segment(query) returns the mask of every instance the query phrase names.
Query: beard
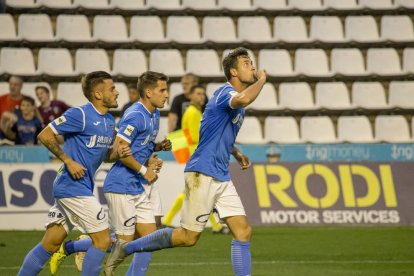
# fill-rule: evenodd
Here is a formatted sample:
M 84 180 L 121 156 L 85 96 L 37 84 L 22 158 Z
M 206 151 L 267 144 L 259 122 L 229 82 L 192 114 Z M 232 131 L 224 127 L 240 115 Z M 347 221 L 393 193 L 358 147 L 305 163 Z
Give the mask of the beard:
M 118 103 L 117 100 L 111 101 L 107 99 L 106 98 L 103 102 L 103 105 L 108 108 L 116 108 L 118 107 Z

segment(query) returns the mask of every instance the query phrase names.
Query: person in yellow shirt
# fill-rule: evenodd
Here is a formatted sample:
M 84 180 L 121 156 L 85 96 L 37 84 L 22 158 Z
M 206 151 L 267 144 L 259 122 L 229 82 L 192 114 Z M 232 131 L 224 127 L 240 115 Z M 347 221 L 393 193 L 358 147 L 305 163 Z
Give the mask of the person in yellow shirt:
M 199 85 L 196 85 L 191 88 L 189 95 L 190 99 L 190 105 L 183 114 L 181 128 L 189 134 L 192 144 L 190 147 L 190 153 L 192 154 L 197 146 L 199 142 L 199 135 L 200 125 L 202 117 L 202 106 L 204 105 L 206 97 L 206 91 L 204 87 Z M 167 226 L 171 226 L 172 221 L 175 216 L 182 207 L 183 202 L 185 197 L 185 193 L 180 193 L 174 201 L 173 205 L 164 218 L 163 224 Z M 212 212 L 210 215 L 210 222 L 214 233 L 229 233 L 229 229 L 223 226 L 217 222 Z

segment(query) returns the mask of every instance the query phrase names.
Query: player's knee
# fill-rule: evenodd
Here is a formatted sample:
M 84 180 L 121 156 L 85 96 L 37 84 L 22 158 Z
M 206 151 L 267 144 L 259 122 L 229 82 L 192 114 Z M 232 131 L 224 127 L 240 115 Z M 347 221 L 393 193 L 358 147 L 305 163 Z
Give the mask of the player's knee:
M 185 231 L 184 246 L 190 247 L 195 245 L 198 241 L 200 236 L 200 233 L 195 232 L 191 231 Z
M 198 237 L 191 236 L 187 236 L 185 240 L 185 246 L 190 247 L 194 246 L 197 242 L 198 241 Z
M 235 231 L 234 232 L 233 234 L 235 239 L 241 241 L 250 241 L 252 234 L 252 228 L 250 225 L 246 225 L 246 226 L 240 228 Z
M 106 250 L 110 248 L 112 244 L 112 241 L 109 235 L 101 235 L 98 237 L 94 237 L 93 240 L 93 246 L 97 248 L 102 250 Z

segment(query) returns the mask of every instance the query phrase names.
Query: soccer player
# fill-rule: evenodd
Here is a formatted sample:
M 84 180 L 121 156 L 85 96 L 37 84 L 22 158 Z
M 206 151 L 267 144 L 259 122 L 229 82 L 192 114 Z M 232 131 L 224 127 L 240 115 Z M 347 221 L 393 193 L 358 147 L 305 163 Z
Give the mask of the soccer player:
M 199 136 L 200 124 L 202 117 L 202 108 L 204 104 L 206 97 L 206 91 L 204 87 L 200 85 L 195 85 L 190 89 L 189 96 L 190 100 L 190 104 L 184 113 L 182 120 L 181 128 L 187 132 L 192 142 L 192 145 L 190 145 L 190 153 L 193 153 L 195 149 L 199 143 Z M 164 219 L 164 225 L 171 226 L 173 220 L 175 216 L 182 207 L 185 196 L 184 191 L 178 195 L 173 204 L 171 208 L 168 212 Z M 228 234 L 229 232 L 228 228 L 223 226 L 217 222 L 212 212 L 210 218 L 210 222 L 212 227 L 213 233 L 219 233 Z
M 228 54 L 223 61 L 223 67 L 228 83 L 217 89 L 207 105 L 201 123 L 199 145 L 190 159 L 185 169 L 185 190 L 186 198 L 184 202 L 180 229 L 165 228 L 133 241 L 129 242 L 118 239 L 115 243 L 105 265 L 105 275 L 113 275 L 115 269 L 123 260 L 126 256 L 135 252 L 149 252 L 165 248 L 196 245 L 211 212 L 214 206 L 230 229 L 233 237 L 231 248 L 232 264 L 235 275 L 251 275 L 250 241 L 252 229 L 247 220 L 243 206 L 229 175 L 229 166 L 230 154 L 233 155 L 243 169 L 250 168 L 251 161 L 234 146 L 236 136 L 242 124 L 246 107 L 256 99 L 266 81 L 266 73 L 262 70 L 256 71 L 246 49 L 238 47 Z
M 119 123 L 119 131 L 115 140 L 115 147 L 119 144 L 131 147 L 132 155 L 117 161 L 108 173 L 104 183 L 104 191 L 108 204 L 111 224 L 118 239 L 130 241 L 153 232 L 157 229 L 154 218 L 153 207 L 142 184 L 152 184 L 158 177 L 154 170 L 144 166 L 154 151 L 165 150 L 171 150 L 171 142 L 167 139 L 155 145 L 155 141 L 159 128 L 160 113 L 158 109 L 163 107 L 168 98 L 167 76 L 161 73 L 148 71 L 139 76 L 137 86 L 141 99 L 127 110 Z M 151 252 L 136 253 L 127 275 L 144 275 L 151 259 Z
M 93 196 L 94 184 L 93 180 L 96 170 L 104 160 L 112 161 L 119 157 L 130 155 L 130 149 L 125 146 L 119 147 L 117 151 L 111 150 L 115 132 L 115 125 L 114 118 L 108 113 L 108 109 L 117 107 L 117 98 L 119 94 L 114 85 L 111 75 L 102 71 L 96 71 L 88 74 L 82 78 L 82 86 L 83 92 L 89 103 L 79 107 L 71 108 L 60 117 L 51 122 L 38 136 L 39 140 L 63 163 L 54 182 L 53 193 L 56 202 L 49 211 L 46 231 L 41 242 L 34 247 L 27 255 L 20 270 L 18 275 L 37 275 L 51 255 L 58 250 L 61 244 L 71 229 L 76 226 L 91 237 L 93 244 L 86 253 L 83 269 L 83 275 L 99 275 L 102 261 L 108 248 L 111 244 L 107 217 L 97 198 Z M 56 135 L 63 135 L 65 139 L 63 151 L 60 147 Z
M 144 190 L 143 184 L 152 184 L 157 178 L 157 173 L 163 164 L 161 159 L 154 157 L 149 161 L 154 151 L 171 150 L 171 142 L 167 139 L 159 143 L 155 143 L 159 128 L 160 113 L 158 109 L 163 107 L 168 98 L 167 76 L 156 72 L 148 71 L 139 76 L 137 87 L 140 94 L 140 100 L 128 108 L 118 124 L 119 131 L 114 142 L 114 148 L 122 146 L 131 148 L 132 155 L 118 160 L 109 171 L 104 182 L 104 192 L 108 203 L 109 213 L 109 222 L 117 237 L 129 241 L 156 231 L 156 227 L 153 209 L 154 202 L 150 202 L 149 196 Z M 67 255 L 77 252 L 86 250 L 90 245 L 90 240 L 81 240 L 79 241 L 69 241 L 62 246 L 67 249 L 53 257 L 56 261 L 51 262 L 52 274 L 55 274 L 60 264 Z M 151 259 L 151 252 L 136 253 L 127 275 L 144 275 Z M 152 190 L 153 196 L 158 196 L 158 190 Z

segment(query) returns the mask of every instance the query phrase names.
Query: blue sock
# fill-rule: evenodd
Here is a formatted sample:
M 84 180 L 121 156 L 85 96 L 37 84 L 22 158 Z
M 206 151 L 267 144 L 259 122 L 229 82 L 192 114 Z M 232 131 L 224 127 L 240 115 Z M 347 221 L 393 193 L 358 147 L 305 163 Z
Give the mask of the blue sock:
M 92 246 L 90 246 L 86 253 L 82 267 L 82 275 L 88 276 L 97 275 L 97 276 L 100 274 L 102 262 L 106 253 L 106 251 L 105 250 L 101 250 Z
M 64 249 L 65 247 L 65 251 L 67 254 L 68 255 L 72 254 L 76 252 L 86 252 L 88 249 L 92 244 L 92 240 L 89 238 L 90 239 L 78 240 L 72 240 L 65 242 Z
M 76 252 L 86 252 L 92 244 L 92 239 L 88 238 L 89 239 L 79 240 L 73 240 L 67 241 L 64 246 L 65 247 L 65 251 L 67 254 L 68 255 L 72 254 Z M 112 233 L 111 235 L 111 239 L 114 240 L 116 239 L 115 233 Z M 106 251 L 110 253 L 111 247 Z
M 232 241 L 231 251 L 231 255 L 233 270 L 236 276 L 247 276 L 251 275 L 251 261 L 250 246 L 250 242 L 242 242 L 235 240 Z
M 173 230 L 173 228 L 163 228 L 143 237 L 128 243 L 125 250 L 128 255 L 137 252 L 150 252 L 163 249 L 172 247 L 171 239 Z
M 18 274 L 19 276 L 36 275 L 40 272 L 43 266 L 52 255 L 52 253 L 48 252 L 42 245 L 41 243 L 38 243 L 26 256 Z
M 135 253 L 133 257 L 133 261 L 132 261 L 126 274 L 128 276 L 145 276 L 148 269 L 148 267 L 152 257 L 152 253 L 150 252 L 141 252 L 139 253 Z

